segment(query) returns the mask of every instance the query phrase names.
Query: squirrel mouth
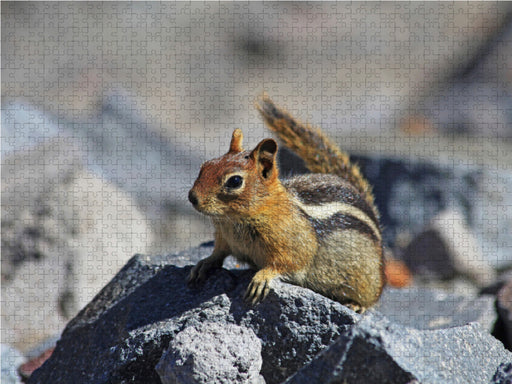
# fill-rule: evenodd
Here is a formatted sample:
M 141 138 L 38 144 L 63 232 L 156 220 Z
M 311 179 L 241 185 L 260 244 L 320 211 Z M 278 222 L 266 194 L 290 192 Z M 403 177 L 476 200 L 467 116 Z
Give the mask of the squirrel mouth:
M 216 212 L 209 211 L 208 209 L 205 209 L 205 207 L 198 204 L 194 205 L 193 204 L 194 209 L 200 213 L 206 216 L 212 217 L 216 217 L 221 215 L 220 213 Z

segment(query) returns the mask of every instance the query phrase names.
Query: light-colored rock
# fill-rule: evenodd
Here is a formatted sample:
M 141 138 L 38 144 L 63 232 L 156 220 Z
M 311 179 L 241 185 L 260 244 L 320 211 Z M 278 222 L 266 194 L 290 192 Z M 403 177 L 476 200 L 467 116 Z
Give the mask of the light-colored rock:
M 144 216 L 138 209 L 132 199 L 113 185 L 98 178 L 86 171 L 77 174 L 72 183 L 63 190 L 55 191 L 50 197 L 58 208 L 63 223 L 72 218 L 70 224 L 77 235 L 71 237 L 67 244 L 73 256 L 72 265 L 72 280 L 69 284 L 74 287 L 78 308 L 84 307 L 99 291 L 121 268 L 133 254 L 144 252 L 152 241 L 152 233 Z
M 25 350 L 45 339 L 61 332 L 68 319 L 60 308 L 63 304 L 76 309 L 68 313 L 71 315 L 76 312 L 77 305 L 73 301 L 66 304 L 62 302 L 68 292 L 66 284 L 66 263 L 71 255 L 65 253 L 66 249 L 60 246 L 48 249 L 49 253 L 40 260 L 32 260 L 24 262 L 18 267 L 11 280 L 2 283 L 1 301 L 2 341 L 15 346 L 20 349 Z
M 67 320 L 76 314 L 78 310 L 91 300 L 133 254 L 146 251 L 152 238 L 152 232 L 144 215 L 140 212 L 131 198 L 114 186 L 86 170 L 83 165 L 83 154 L 73 139 L 67 136 L 54 138 L 22 151 L 16 151 L 5 157 L 2 163 L 2 332 L 2 340 L 24 350 L 46 338 L 61 332 Z
M 13 348 L 6 344 L 1 343 L 0 346 L 0 357 L 1 369 L 0 382 L 4 384 L 21 384 L 21 380 L 17 372 L 17 368 L 26 361 L 26 359 L 21 352 Z
M 480 286 L 488 285 L 496 280 L 496 272 L 488 262 L 487 258 L 483 256 L 482 247 L 467 224 L 464 216 L 455 210 L 443 210 L 433 217 L 426 228 L 416 235 L 404 250 L 403 256 L 407 263 L 416 273 L 434 277 L 447 278 L 457 275 L 466 276 Z
M 495 299 L 490 295 L 477 296 L 476 292 L 472 294 L 451 294 L 439 289 L 431 289 L 424 287 L 412 287 L 397 289 L 388 287 L 384 289 L 383 294 L 375 308 L 395 323 L 411 328 L 429 330 L 462 326 L 471 322 L 478 323 L 481 328 L 491 333 L 497 319 L 497 315 L 494 303 Z
M 168 349 L 163 355 L 156 367 L 163 384 L 182 384 L 195 383 L 199 384 L 218 383 L 231 383 L 264 384 L 264 380 L 260 373 L 262 364 L 261 349 L 261 342 L 251 329 L 232 324 L 207 323 L 196 326 L 190 326 L 179 332 L 171 342 Z
M 444 210 L 435 216 L 431 221 L 430 228 L 436 231 L 441 237 L 447 249 L 456 271 L 473 279 L 478 285 L 483 286 L 496 280 L 496 272 L 489 264 L 483 255 L 482 248 L 472 231 L 467 224 L 466 220 L 460 212 L 453 210 Z

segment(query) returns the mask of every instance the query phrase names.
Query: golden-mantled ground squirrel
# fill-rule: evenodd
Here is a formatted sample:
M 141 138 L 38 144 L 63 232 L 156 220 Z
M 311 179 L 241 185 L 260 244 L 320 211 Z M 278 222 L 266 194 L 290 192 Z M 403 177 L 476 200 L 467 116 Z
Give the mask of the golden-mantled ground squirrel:
M 378 214 L 369 185 L 356 165 L 350 163 L 348 155 L 344 153 L 319 130 L 299 123 L 287 113 L 277 108 L 265 95 L 256 106 L 270 129 L 277 133 L 282 142 L 302 158 L 313 173 L 279 181 L 276 161 L 277 143 L 272 139 L 264 139 L 252 151 L 242 149 L 242 130 L 236 129 L 233 133 L 228 154 L 203 163 L 198 177 L 189 193 L 189 200 L 198 211 L 211 217 L 215 228 L 215 245 L 212 255 L 202 260 L 190 270 L 189 283 L 194 285 L 204 280 L 211 269 L 221 267 L 228 254 L 258 269 L 246 291 L 246 299 L 254 304 L 266 297 L 272 280 L 277 277 L 287 282 L 305 287 L 349 306 L 355 310 L 363 311 L 379 299 L 384 283 L 382 240 Z

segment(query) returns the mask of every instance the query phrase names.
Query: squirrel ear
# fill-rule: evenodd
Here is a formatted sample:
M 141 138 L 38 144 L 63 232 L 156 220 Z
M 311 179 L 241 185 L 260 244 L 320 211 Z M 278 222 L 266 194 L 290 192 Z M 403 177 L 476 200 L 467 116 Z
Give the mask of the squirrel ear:
M 238 128 L 233 131 L 229 152 L 227 153 L 238 153 L 243 151 L 242 145 L 243 135 L 242 131 Z
M 278 147 L 276 141 L 272 139 L 266 139 L 261 141 L 253 151 L 252 151 L 250 156 L 255 159 L 258 165 L 258 168 L 262 175 L 266 180 L 272 176 L 277 176 L 276 157 Z

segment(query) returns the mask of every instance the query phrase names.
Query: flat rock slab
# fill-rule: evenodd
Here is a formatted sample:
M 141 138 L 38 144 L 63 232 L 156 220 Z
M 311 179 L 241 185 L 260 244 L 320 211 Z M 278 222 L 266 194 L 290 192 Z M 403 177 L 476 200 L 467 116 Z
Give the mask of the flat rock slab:
M 205 345 L 197 349 L 184 352 L 193 359 L 200 355 L 201 348 L 220 348 L 220 354 L 233 350 L 229 343 L 219 345 L 214 335 L 221 327 L 230 328 L 245 328 L 244 337 L 249 341 L 254 333 L 261 345 L 261 369 L 259 373 L 267 383 L 281 383 L 311 362 L 334 370 L 347 369 L 348 383 L 367 367 L 379 367 L 394 377 L 435 379 L 426 382 L 451 382 L 440 380 L 458 375 L 462 377 L 492 377 L 497 371 L 499 365 L 512 360 L 512 355 L 491 335 L 475 324 L 445 329 L 429 330 L 410 329 L 389 320 L 374 309 L 362 316 L 333 301 L 306 289 L 275 281 L 268 297 L 254 308 L 243 302 L 243 294 L 253 275 L 252 271 L 219 269 L 212 274 L 201 288 L 189 289 L 185 283 L 191 267 L 179 267 L 173 264 L 208 256 L 212 250 L 211 243 L 182 253 L 168 256 L 135 256 L 97 296 L 67 326 L 50 359 L 32 375 L 29 383 L 127 383 L 132 382 L 161 383 L 156 367 L 169 346 L 176 345 L 190 333 L 206 332 Z M 350 357 L 351 367 L 341 364 L 337 348 Z M 325 361 L 319 353 L 331 346 L 333 357 Z M 243 363 L 241 371 L 252 370 L 259 365 L 252 366 Z M 416 359 L 420 350 L 422 358 Z M 178 352 L 171 347 L 170 353 Z M 478 356 L 483 362 L 477 364 Z M 422 376 L 421 369 L 428 373 Z M 194 368 L 186 372 L 196 372 Z

